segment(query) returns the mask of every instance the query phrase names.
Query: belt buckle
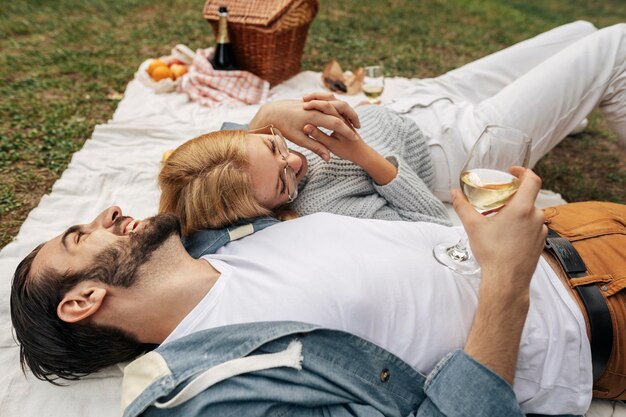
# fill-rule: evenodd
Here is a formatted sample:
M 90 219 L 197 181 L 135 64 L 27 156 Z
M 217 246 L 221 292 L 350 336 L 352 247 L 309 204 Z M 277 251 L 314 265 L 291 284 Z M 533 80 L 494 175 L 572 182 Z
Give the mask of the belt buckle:
M 545 248 L 553 253 L 558 259 L 569 278 L 577 278 L 587 275 L 586 267 L 581 257 L 568 240 L 560 236 L 555 232 L 550 229 L 548 235 L 546 238 Z

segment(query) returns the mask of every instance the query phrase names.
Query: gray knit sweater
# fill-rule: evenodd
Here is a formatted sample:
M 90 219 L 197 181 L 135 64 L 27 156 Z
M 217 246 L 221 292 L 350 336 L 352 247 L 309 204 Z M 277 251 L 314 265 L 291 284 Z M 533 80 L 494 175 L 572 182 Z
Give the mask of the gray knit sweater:
M 451 224 L 444 205 L 431 193 L 434 175 L 431 157 L 424 135 L 413 121 L 381 106 L 370 105 L 356 108 L 362 127 L 359 132 L 365 142 L 395 165 L 398 170 L 396 178 L 384 186 L 378 186 L 363 169 L 352 162 L 331 155 L 330 162 L 325 162 L 313 152 L 290 143 L 291 147 L 304 154 L 309 164 L 308 172 L 299 186 L 298 198 L 289 206 L 300 215 L 305 215 L 320 212 L 327 212 L 354 217 L 390 220 L 425 221 L 447 225 Z

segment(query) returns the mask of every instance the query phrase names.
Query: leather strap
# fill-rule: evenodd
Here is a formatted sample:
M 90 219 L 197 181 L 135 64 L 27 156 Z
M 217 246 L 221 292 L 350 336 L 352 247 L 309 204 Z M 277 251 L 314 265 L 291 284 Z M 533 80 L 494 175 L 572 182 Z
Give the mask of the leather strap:
M 596 284 L 587 284 L 574 287 L 585 307 L 591 331 L 590 339 L 592 358 L 593 380 L 597 381 L 604 372 L 612 351 L 613 333 L 611 316 L 605 300 Z M 554 254 L 561 264 L 569 279 L 586 276 L 587 272 L 584 262 L 572 244 L 549 227 L 545 245 L 545 249 Z

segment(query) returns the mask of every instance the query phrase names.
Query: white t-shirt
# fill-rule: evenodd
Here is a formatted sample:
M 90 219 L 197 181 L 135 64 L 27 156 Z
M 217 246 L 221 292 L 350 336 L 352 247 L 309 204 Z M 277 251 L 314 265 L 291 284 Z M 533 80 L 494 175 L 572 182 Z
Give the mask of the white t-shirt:
M 432 246 L 443 241 L 456 242 L 463 232 L 461 228 L 451 228 L 429 223 L 394 222 L 353 218 L 324 213 L 319 213 L 272 226 L 243 239 L 230 243 L 205 259 L 222 274 L 204 298 L 167 338 L 165 343 L 200 330 L 238 323 L 289 320 L 307 322 L 352 333 L 383 347 L 426 375 L 447 352 L 463 347 L 471 326 L 477 302 L 479 277 L 459 276 L 433 259 Z M 546 262 L 541 260 L 531 284 L 531 305 L 522 338 L 514 387 L 519 402 L 526 413 L 561 413 L 584 414 L 590 404 L 592 383 L 591 356 L 583 317 L 575 302 Z

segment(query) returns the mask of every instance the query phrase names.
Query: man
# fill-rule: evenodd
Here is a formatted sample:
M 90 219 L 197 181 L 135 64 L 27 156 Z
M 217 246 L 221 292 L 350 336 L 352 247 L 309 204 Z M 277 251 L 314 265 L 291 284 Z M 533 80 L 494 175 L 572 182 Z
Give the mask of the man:
M 482 267 L 481 279 L 461 279 L 440 268 L 438 276 L 428 276 L 434 269 L 430 249 L 434 241 L 456 230 L 431 224 L 371 221 L 321 214 L 283 223 L 248 238 L 230 243 L 215 256 L 196 260 L 187 255 L 178 238 L 178 219 L 165 214 L 142 222 L 122 215 L 118 207 L 109 208 L 88 225 L 75 226 L 37 248 L 17 268 L 11 295 L 12 318 L 24 362 L 38 378 L 76 378 L 116 362 L 130 359 L 164 341 L 161 347 L 129 366 L 124 385 L 125 415 L 193 415 L 202 411 L 256 416 L 273 411 L 289 415 L 522 415 L 517 402 L 522 400 L 525 412 L 552 411 L 582 413 L 590 400 L 591 363 L 582 310 L 568 312 L 567 306 L 575 305 L 574 298 L 560 297 L 566 287 L 549 291 L 555 279 L 535 278 L 533 285 L 543 285 L 538 293 L 529 284 L 545 239 L 544 213 L 532 206 L 541 182 L 531 171 L 512 170 L 523 182 L 516 196 L 497 216 L 486 218 L 478 214 L 458 191 L 453 203 L 467 230 L 474 254 Z M 557 358 L 549 356 L 545 337 L 558 338 L 535 319 L 525 331 L 519 363 L 518 352 L 531 298 L 530 316 L 537 317 L 536 305 L 544 305 L 548 316 L 554 303 L 565 305 L 558 330 L 568 343 L 550 342 L 550 350 L 557 349 Z M 516 399 L 510 385 L 516 376 L 525 376 L 525 366 L 537 356 L 551 367 L 560 354 L 567 361 L 551 371 L 554 385 L 549 390 L 515 379 Z M 563 374 L 587 386 L 572 396 L 559 387 Z M 285 349 L 285 356 L 275 351 L 297 333 L 303 350 Z M 190 383 L 180 396 L 164 406 L 161 396 L 171 397 L 172 389 Z M 572 403 L 551 402 L 552 394 L 565 395 Z M 189 379 L 202 371 L 210 373 L 208 378 Z M 205 395 L 189 394 L 200 384 Z M 522 389 L 534 387 L 540 390 L 529 394 Z M 283 322 L 294 319 L 314 325 Z M 620 297 L 617 283 L 609 283 Z M 623 250 L 616 250 L 623 263 Z M 286 367 L 303 368 L 298 373 Z M 415 369 L 429 375 L 426 380 Z

